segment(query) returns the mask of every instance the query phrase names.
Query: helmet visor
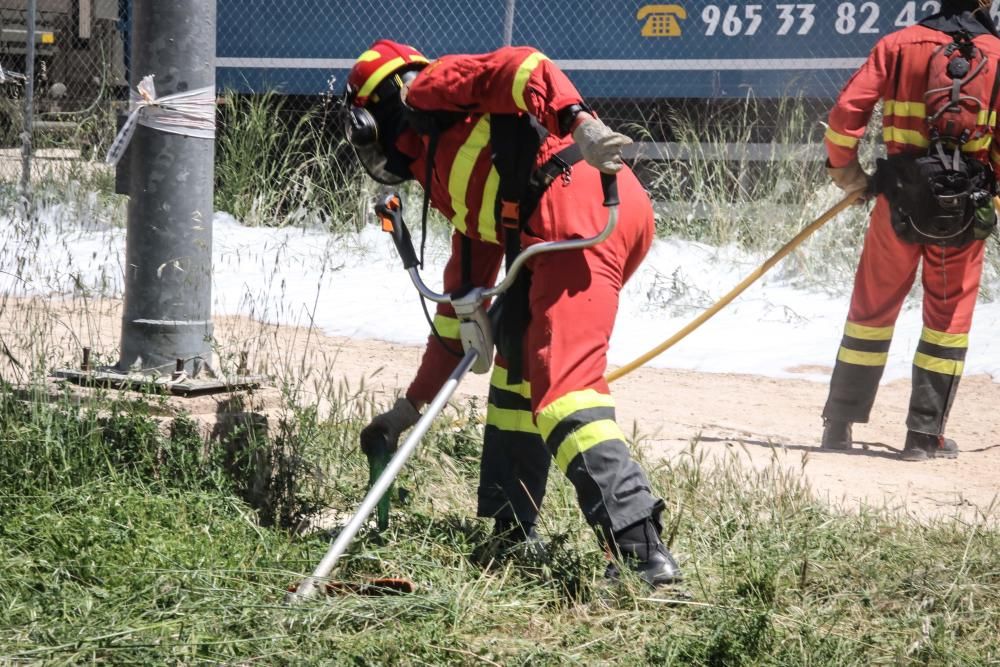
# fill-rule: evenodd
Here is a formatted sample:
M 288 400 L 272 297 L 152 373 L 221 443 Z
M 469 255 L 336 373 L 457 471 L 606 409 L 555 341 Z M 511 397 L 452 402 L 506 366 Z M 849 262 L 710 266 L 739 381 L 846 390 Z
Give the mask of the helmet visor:
M 370 177 L 381 184 L 393 186 L 400 184 L 409 179 L 410 175 L 402 176 L 389 169 L 389 159 L 381 149 L 379 141 L 367 145 L 359 146 L 352 143 L 353 148 L 361 164 Z

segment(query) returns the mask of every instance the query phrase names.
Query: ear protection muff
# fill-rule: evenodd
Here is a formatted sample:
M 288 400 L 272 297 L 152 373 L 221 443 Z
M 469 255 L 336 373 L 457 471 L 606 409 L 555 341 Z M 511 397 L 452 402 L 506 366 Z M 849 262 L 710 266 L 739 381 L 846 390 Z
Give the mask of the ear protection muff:
M 373 115 L 367 109 L 354 107 L 349 109 L 348 114 L 348 121 L 346 125 L 346 132 L 348 141 L 353 145 L 359 147 L 369 146 L 375 144 L 378 140 L 378 125 Z
M 354 146 L 363 147 L 375 144 L 379 138 L 379 125 L 373 113 L 368 108 L 354 107 L 350 103 L 355 91 L 348 89 L 345 95 L 345 106 L 348 110 L 346 129 L 348 141 Z M 390 99 L 416 77 L 417 71 L 410 70 L 394 74 L 385 81 L 380 84 L 371 98 L 376 105 L 380 99 Z

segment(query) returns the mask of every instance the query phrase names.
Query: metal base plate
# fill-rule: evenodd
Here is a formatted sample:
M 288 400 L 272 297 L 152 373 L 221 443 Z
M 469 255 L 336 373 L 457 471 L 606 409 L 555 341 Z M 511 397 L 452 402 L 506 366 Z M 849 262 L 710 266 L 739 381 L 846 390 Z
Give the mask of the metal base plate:
M 79 385 L 90 387 L 100 387 L 149 393 L 166 394 L 188 397 L 260 388 L 267 380 L 262 376 L 239 376 L 228 378 L 211 377 L 199 378 L 192 378 L 185 375 L 176 379 L 166 375 L 154 375 L 139 373 L 123 373 L 111 368 L 101 368 L 93 370 L 57 369 L 51 375 Z

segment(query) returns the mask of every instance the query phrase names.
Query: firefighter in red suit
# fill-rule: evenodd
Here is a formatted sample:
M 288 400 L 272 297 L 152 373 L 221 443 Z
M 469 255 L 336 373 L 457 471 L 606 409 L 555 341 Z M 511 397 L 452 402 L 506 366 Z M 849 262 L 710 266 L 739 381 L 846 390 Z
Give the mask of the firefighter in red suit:
M 591 249 L 548 253 L 529 261 L 530 287 L 525 290 L 527 316 L 516 336 L 523 351 L 517 374 L 508 359 L 497 357 L 490 384 L 478 496 L 478 516 L 495 519 L 494 535 L 500 554 L 533 552 L 542 547 L 535 529 L 552 459 L 574 486 L 585 517 L 614 558 L 607 575 L 617 576 L 616 564 L 624 564 L 653 586 L 680 580 L 678 564 L 660 540 L 662 500 L 653 495 L 647 476 L 630 456 L 603 373 L 621 290 L 649 249 L 655 232 L 651 203 L 637 179 L 622 162 L 621 147 L 630 140 L 610 130 L 590 112 L 575 87 L 551 60 L 533 48 L 515 47 L 480 55 L 447 55 L 430 63 L 412 47 L 381 39 L 362 54 L 348 76 L 349 139 L 370 176 L 387 185 L 413 179 L 421 184 L 432 206 L 454 225 L 452 254 L 444 273 L 444 291 L 494 284 L 511 234 L 517 234 L 522 248 L 539 242 L 596 236 L 605 226 L 608 215 L 601 198 L 600 172 L 617 173 L 621 200 L 619 224 L 609 239 Z M 433 398 L 458 362 L 459 323 L 450 305 L 440 305 L 421 365 L 404 398 L 366 427 L 361 438 L 384 437 L 393 442 L 419 419 L 419 410 Z M 508 223 L 518 202 L 500 201 L 506 171 L 495 161 L 508 146 L 492 147 L 493 133 L 509 119 L 533 123 L 539 141 L 527 164 L 536 201 L 519 228 Z M 568 156 L 575 141 L 578 161 Z
M 982 90 L 977 122 L 984 126 L 981 132 L 962 135 L 943 156 L 953 161 L 952 150 L 968 165 L 989 176 L 980 204 L 958 220 L 967 227 L 974 224 L 977 232 L 956 244 L 934 242 L 936 237 L 912 237 L 908 221 L 917 220 L 919 211 L 908 217 L 902 212 L 920 205 L 880 193 L 873 210 L 858 269 L 847 322 L 823 415 L 825 423 L 822 444 L 825 449 L 850 449 L 853 422 L 867 423 L 887 358 L 895 322 L 922 260 L 923 264 L 923 331 L 914 357 L 906 439 L 901 458 L 910 461 L 956 457 L 959 449 L 953 440 L 944 437 L 945 424 L 962 374 L 973 313 L 980 284 L 985 238 L 996 224 L 990 196 L 995 189 L 994 174 L 1000 162 L 1000 148 L 991 141 L 996 122 L 998 72 L 1000 45 L 987 0 L 945 0 L 939 13 L 882 39 L 846 86 L 830 114 L 826 142 L 829 172 L 836 185 L 849 192 L 869 187 L 870 180 L 858 163 L 857 147 L 877 103 L 882 99 L 884 139 L 889 157 L 885 164 L 915 165 L 915 159 L 938 151 L 928 116 L 938 113 L 928 76 L 959 33 L 985 58 L 972 57 L 972 63 L 987 61 L 974 83 Z M 950 74 L 963 75 L 968 59 Z M 909 199 L 918 199 L 929 191 L 927 187 Z M 874 181 L 881 181 L 882 161 Z

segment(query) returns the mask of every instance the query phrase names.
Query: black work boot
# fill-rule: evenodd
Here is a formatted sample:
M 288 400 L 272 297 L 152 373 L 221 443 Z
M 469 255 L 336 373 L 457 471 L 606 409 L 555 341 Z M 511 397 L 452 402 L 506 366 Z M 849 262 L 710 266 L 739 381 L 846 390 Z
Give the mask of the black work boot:
M 653 587 L 678 583 L 683 580 L 680 568 L 670 552 L 660 539 L 659 532 L 653 520 L 649 518 L 614 534 L 606 542 L 613 559 L 605 571 L 605 577 L 616 581 L 620 575 L 616 561 L 620 562 L 638 574 L 641 579 Z
M 904 449 L 900 456 L 903 461 L 918 462 L 936 458 L 953 459 L 958 458 L 959 450 L 955 441 L 944 436 L 916 432 L 911 430 L 907 434 Z
M 548 546 L 538 535 L 533 524 L 523 524 L 514 519 L 496 518 L 493 532 L 485 543 L 475 550 L 472 559 L 484 565 L 491 561 L 503 562 L 511 559 L 528 563 L 542 563 L 548 559 Z
M 839 421 L 824 419 L 824 426 L 821 445 L 821 448 L 827 450 L 850 450 L 852 447 L 852 426 L 851 422 Z

